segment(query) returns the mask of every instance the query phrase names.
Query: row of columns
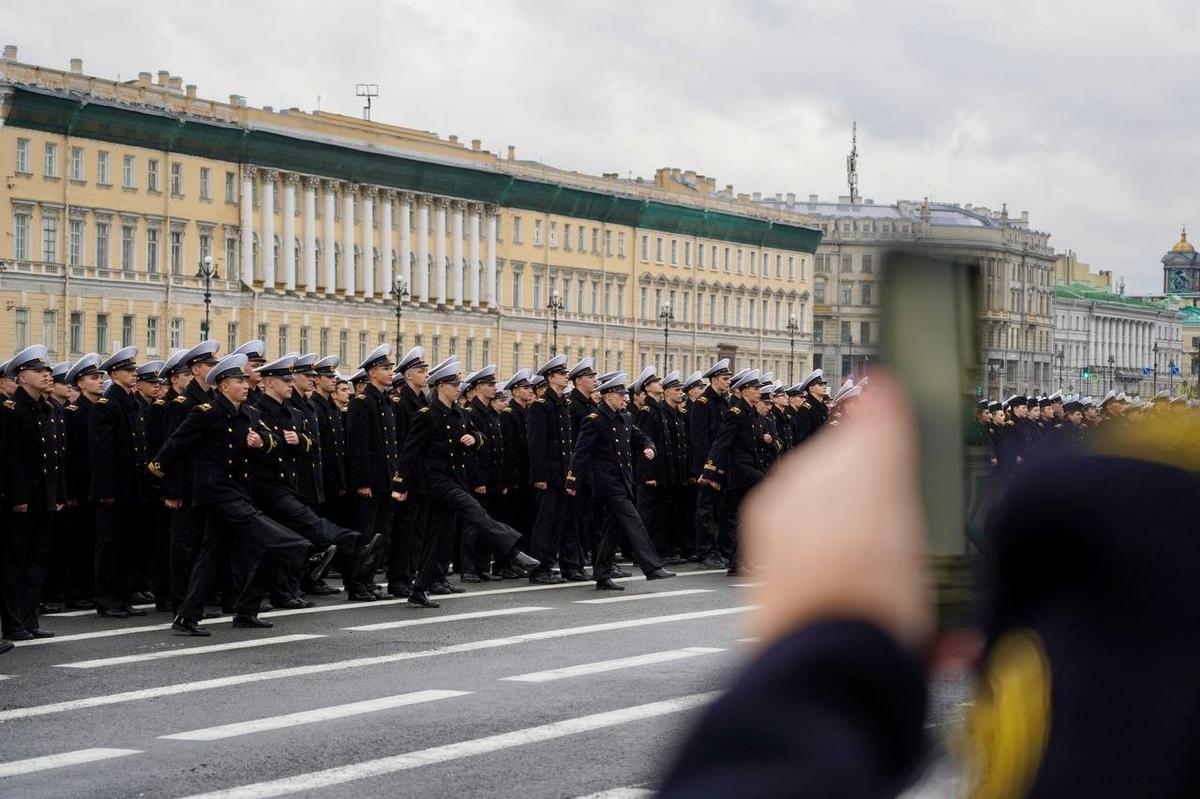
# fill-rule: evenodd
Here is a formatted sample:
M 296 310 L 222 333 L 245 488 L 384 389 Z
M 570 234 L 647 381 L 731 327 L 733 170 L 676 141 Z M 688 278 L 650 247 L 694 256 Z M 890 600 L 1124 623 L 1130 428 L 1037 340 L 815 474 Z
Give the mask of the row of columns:
M 275 227 L 275 184 L 280 172 L 247 167 L 243 168 L 240 216 L 241 256 L 240 272 L 243 283 L 254 285 L 256 274 L 253 196 L 255 183 L 262 171 L 261 214 L 258 229 L 261 282 L 265 287 L 367 297 L 387 298 L 393 289 L 393 203 L 399 204 L 398 249 L 395 263 L 414 301 L 429 304 L 476 307 L 496 304 L 497 244 L 497 208 L 491 206 L 312 177 L 283 173 L 282 229 L 279 264 L 282 274 L 277 275 L 274 253 Z M 303 181 L 302 218 L 302 255 L 299 265 L 294 251 L 297 187 Z M 378 240 L 381 255 L 378 273 L 373 258 L 376 245 L 374 206 L 377 196 L 382 201 Z M 318 270 L 316 209 L 319 191 L 322 213 L 320 276 Z M 337 192 L 342 196 L 342 227 L 339 239 L 336 223 Z M 358 240 L 355 236 L 354 213 L 357 198 L 361 212 Z M 335 242 L 341 245 L 341 263 L 335 263 Z M 354 262 L 355 243 L 360 247 L 361 264 Z M 434 235 L 429 234 L 431 207 L 434 215 Z M 466 259 L 463 250 L 464 226 L 468 235 Z M 451 249 L 447 254 L 447 234 L 451 236 Z M 412 253 L 412 239 L 416 239 L 416 258 Z
M 1099 366 L 1107 366 L 1109 354 L 1114 357 L 1114 366 L 1128 368 L 1153 367 L 1156 324 L 1151 322 L 1104 317 L 1093 318 L 1093 327 L 1091 339 L 1091 364 Z

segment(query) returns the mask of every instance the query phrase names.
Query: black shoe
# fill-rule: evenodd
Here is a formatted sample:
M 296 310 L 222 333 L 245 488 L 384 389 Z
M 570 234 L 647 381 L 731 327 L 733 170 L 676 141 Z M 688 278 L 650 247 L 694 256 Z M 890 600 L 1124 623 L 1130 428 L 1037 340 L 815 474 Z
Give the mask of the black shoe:
M 116 609 L 97 609 L 97 614 L 103 618 L 113 618 L 122 619 L 130 617 L 132 615 L 128 609 L 122 608 Z
M 308 575 L 310 579 L 314 581 L 318 579 L 335 556 L 337 551 L 337 546 L 331 545 L 324 550 L 309 557 L 308 560 Z
M 131 603 L 136 604 L 148 604 L 153 603 L 157 600 L 152 592 L 147 591 L 145 592 L 135 592 L 131 598 Z
M 25 630 L 20 630 L 18 631 L 10 632 L 3 637 L 10 641 L 26 641 L 31 640 L 35 637 L 33 634 Z
M 700 567 L 706 569 L 716 569 L 725 568 L 726 566 L 724 561 L 715 557 L 707 557 L 699 562 Z
M 184 618 L 177 615 L 172 624 L 172 630 L 179 634 L 200 637 L 206 637 L 211 635 L 210 631 L 204 628 L 196 621 Z
M 28 631 L 33 637 L 38 639 L 53 638 L 56 633 L 40 628 L 33 628 L 28 630 Z
M 459 587 L 453 585 L 442 579 L 439 584 L 439 585 L 449 590 L 450 593 L 455 594 L 461 594 L 466 593 L 466 589 Z
M 522 551 L 518 550 L 510 556 L 511 565 L 515 569 L 522 569 L 526 571 L 532 571 L 540 566 L 540 561 Z
M 540 584 L 551 585 L 563 582 L 561 578 L 549 572 L 544 572 L 537 574 L 531 574 L 528 579 L 531 584 Z
M 222 609 L 215 607 L 206 607 L 202 612 L 202 618 L 205 619 L 217 618 L 225 614 L 223 613 Z
M 384 589 L 381 586 L 372 584 L 374 585 L 369 586 L 367 590 L 374 595 L 376 599 L 381 599 L 384 597 L 385 593 Z
M 483 582 L 500 581 L 502 578 L 486 571 L 478 573 L 480 578 Z
M 167 601 L 160 601 L 155 603 L 155 612 L 163 612 L 174 613 L 174 609 L 171 602 Z
M 395 598 L 408 598 L 411 594 L 413 590 L 411 586 L 407 585 L 399 585 L 395 587 L 388 586 L 388 595 Z
M 41 605 L 39 609 L 41 613 L 51 614 L 61 612 L 66 609 L 63 602 L 51 601 Z
M 126 606 L 125 610 L 126 610 L 129 616 L 142 617 L 146 616 L 147 612 L 143 609 L 130 606 Z
M 66 606 L 68 609 L 85 610 L 95 609 L 95 603 L 87 599 L 75 599 L 67 602 Z
M 687 559 L 681 557 L 673 556 L 665 558 L 665 565 L 671 566 L 680 565 L 687 563 Z
M 371 592 L 365 589 L 357 589 L 350 592 L 348 597 L 349 601 L 358 602 L 373 602 L 377 600 L 377 597 Z
M 5 640 L 0 640 L 0 655 L 10 651 L 16 647 L 12 642 Z
M 294 610 L 295 609 L 304 609 L 314 607 L 315 603 L 307 600 L 295 598 L 271 602 L 273 608 Z
M 587 576 L 583 571 L 577 570 L 571 570 L 564 573 L 563 577 L 568 581 L 573 582 L 583 582 L 588 580 Z
M 610 571 L 610 576 L 618 578 L 630 577 L 632 575 L 630 573 L 625 571 L 618 566 L 614 565 Z
M 481 575 L 474 573 L 464 573 L 459 578 L 461 583 L 480 583 L 484 581 L 483 577 Z
M 493 576 L 500 579 L 516 579 L 520 576 L 515 571 L 510 568 L 502 568 L 492 574 Z
M 677 576 L 676 573 L 669 571 L 661 567 L 652 571 L 646 575 L 646 580 L 659 580 L 672 578 Z
M 264 629 L 272 628 L 274 626 L 272 622 L 260 619 L 257 615 L 245 614 L 235 614 L 232 623 L 233 627 Z
M 337 593 L 337 589 L 327 585 L 323 580 L 319 580 L 303 588 L 303 592 L 308 595 L 326 596 Z
M 438 583 L 434 583 L 427 591 L 428 594 L 441 595 L 449 595 L 453 592 L 448 584 Z
M 430 600 L 426 592 L 419 589 L 414 588 L 411 593 L 407 598 L 407 603 L 426 608 L 434 609 L 440 607 L 439 603 Z
M 606 577 L 596 581 L 596 589 L 603 591 L 624 591 L 625 587 L 614 582 L 611 578 Z
M 368 580 L 373 577 L 378 565 L 378 561 L 384 541 L 382 534 L 375 533 L 366 544 L 361 544 L 357 550 L 356 571 Z

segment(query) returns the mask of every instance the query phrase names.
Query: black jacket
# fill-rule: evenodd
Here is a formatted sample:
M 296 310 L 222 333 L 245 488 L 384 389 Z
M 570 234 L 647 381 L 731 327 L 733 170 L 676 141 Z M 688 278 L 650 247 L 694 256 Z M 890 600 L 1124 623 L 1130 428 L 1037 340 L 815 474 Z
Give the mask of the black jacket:
M 501 425 L 506 452 L 505 465 L 506 474 L 505 479 L 507 487 L 512 488 L 526 487 L 530 484 L 529 451 L 527 429 L 528 411 L 515 400 L 510 400 L 507 407 L 500 414 Z
M 468 407 L 467 412 L 474 427 L 484 434 L 487 440 L 487 446 L 476 452 L 471 460 L 472 470 L 469 482 L 472 489 L 482 486 L 486 487 L 488 493 L 500 494 L 505 485 L 506 459 L 506 451 L 500 414 L 478 398 L 474 398 Z
M 313 507 L 322 503 L 326 499 L 323 484 L 323 454 L 319 444 L 320 436 L 320 421 L 314 393 L 313 397 L 306 398 L 296 389 L 287 403 L 297 421 L 297 431 L 301 438 L 301 443 L 305 445 L 305 457 L 297 463 L 297 481 L 299 490 L 306 503 Z
M 633 410 L 631 414 L 634 425 L 652 441 L 656 447 L 661 445 L 664 432 L 662 422 L 660 403 L 647 395 L 642 406 Z M 650 481 L 658 481 L 661 477 L 661 464 L 658 460 L 648 461 L 644 459 L 636 459 L 634 471 L 635 480 L 639 483 L 644 483 Z
M 416 412 L 400 458 L 400 486 L 406 485 L 415 474 L 421 474 L 424 492 L 435 499 L 451 488 L 468 489 L 471 454 L 486 445 L 486 437 L 477 430 L 465 410 L 456 405 L 449 408 L 436 399 Z M 467 447 L 460 442 L 467 433 L 475 438 L 473 446 Z
M 643 450 L 654 447 L 653 442 L 633 423 L 628 413 L 614 411 L 604 402 L 600 402 L 595 413 L 586 416 L 572 460 L 567 485 L 573 487 L 579 479 L 586 477 L 590 483 L 592 497 L 597 498 L 624 496 L 632 500 L 634 496 L 633 459 L 644 460 Z
M 704 467 L 704 476 L 726 489 L 733 490 L 748 488 L 762 480 L 768 465 L 762 436 L 766 431 L 762 424 L 762 417 L 743 399 L 737 397 L 723 419 L 721 427 L 710 451 L 709 457 Z
M 808 394 L 792 417 L 792 446 L 798 446 L 818 431 L 828 420 L 829 413 L 826 404 L 821 400 Z
M 176 396 L 167 406 L 165 414 L 162 434 L 164 443 L 182 423 L 192 409 L 202 404 L 211 404 L 214 396 L 212 390 L 205 390 L 198 379 L 192 379 L 186 388 L 184 394 Z M 179 467 L 171 471 L 160 481 L 163 498 L 182 500 L 185 506 L 189 504 L 194 493 L 193 478 L 194 474 L 190 454 L 185 452 L 182 455 Z
M 529 453 L 530 483 L 544 482 L 553 487 L 564 487 L 571 458 L 573 438 L 570 408 L 565 398 L 557 395 L 552 389 L 548 389 L 544 396 L 534 401 L 528 416 L 527 431 Z
M 362 394 L 357 394 L 350 399 L 346 430 L 347 458 L 347 481 L 349 490 L 369 487 L 375 495 L 389 493 L 399 489 L 399 451 L 393 403 L 375 386 L 368 384 Z
M 19 386 L 12 399 L 4 401 L 2 419 L 4 444 L 0 456 L 4 460 L 5 502 L 8 510 L 17 505 L 27 505 L 30 512 L 56 511 L 56 505 L 65 503 L 67 495 L 62 456 L 64 442 L 60 442 L 54 409 L 48 399 L 35 400 Z
M 657 476 L 660 485 L 675 486 L 686 486 L 691 476 L 691 450 L 687 407 L 682 405 L 677 411 L 664 401 L 659 406 L 661 437 L 654 439 L 658 455 L 654 462 L 659 464 Z
M 268 434 L 274 439 L 275 446 L 250 451 L 250 472 L 252 480 L 252 493 L 256 496 L 269 496 L 278 491 L 287 491 L 307 502 L 303 484 L 305 472 L 311 472 L 313 455 L 317 447 L 301 430 L 303 421 L 298 412 L 288 403 L 280 402 L 264 392 L 255 407 L 259 415 L 258 431 L 265 441 Z M 285 432 L 295 432 L 299 443 L 292 445 L 285 442 Z
M 334 499 L 345 492 L 347 488 L 346 465 L 346 449 L 342 413 L 333 400 L 317 392 L 311 397 L 318 416 L 319 432 L 319 443 L 321 451 L 322 485 L 326 500 Z
M 703 472 L 712 445 L 721 426 L 721 418 L 729 407 L 729 401 L 717 393 L 710 385 L 694 403 L 688 415 L 692 448 L 691 461 L 691 476 L 698 477 Z
M 67 497 L 76 502 L 87 502 L 90 494 L 92 470 L 88 444 L 88 421 L 94 403 L 85 396 L 81 394 L 76 402 L 64 407 L 67 436 L 66 457 L 65 462 Z
M 94 500 L 111 499 L 124 503 L 144 502 L 154 498 L 149 474 L 146 469 L 150 454 L 148 450 L 144 418 L 138 401 L 133 394 L 114 383 L 95 404 L 89 417 L 89 451 L 92 467 L 92 484 L 90 497 Z

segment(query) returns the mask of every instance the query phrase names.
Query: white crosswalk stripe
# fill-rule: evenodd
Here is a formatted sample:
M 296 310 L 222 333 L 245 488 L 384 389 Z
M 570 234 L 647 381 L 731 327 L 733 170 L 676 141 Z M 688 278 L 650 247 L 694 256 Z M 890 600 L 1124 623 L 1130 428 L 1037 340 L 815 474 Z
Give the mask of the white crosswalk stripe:
M 36 772 L 111 759 L 141 753 L 142 750 L 109 748 L 92 748 L 9 762 L 0 764 L 0 778 L 22 775 Z
M 277 716 L 159 736 L 163 739 L 186 741 L 212 741 L 268 731 L 295 727 L 300 725 L 324 722 L 370 713 L 468 695 L 469 691 L 441 690 L 427 690 L 416 692 L 303 711 Z
M 342 629 L 352 631 L 377 631 L 475 619 L 489 618 L 530 613 L 539 611 L 552 610 L 547 607 L 528 606 L 522 607 L 435 616 L 430 616 L 364 625 L 347 627 Z
M 668 598 L 706 593 L 712 593 L 712 589 L 681 589 L 683 590 L 628 594 L 583 600 L 576 600 L 575 604 L 603 604 L 642 600 Z
M 0 722 L 110 705 L 289 678 L 461 653 L 506 647 L 559 638 L 689 621 L 743 613 L 752 610 L 753 605 L 630 619 L 573 627 L 553 629 L 498 638 L 479 640 L 419 651 L 398 653 L 286 668 L 167 685 L 151 688 L 108 694 L 27 707 L 11 708 L 0 712 Z
M 682 649 L 665 651 L 583 664 L 567 667 L 529 673 L 502 678 L 507 681 L 531 683 L 541 683 L 663 663 L 726 651 L 721 648 L 697 647 L 688 647 Z
M 631 786 L 607 790 L 581 797 L 578 799 L 649 799 L 655 795 L 655 791 L 645 788 Z
M 368 778 L 378 777 L 416 768 L 595 731 L 691 710 L 711 700 L 716 693 L 700 693 L 551 723 L 372 760 L 192 796 L 187 799 L 260 799 L 326 788 Z
M 87 669 L 180 657 L 210 654 L 235 650 L 255 648 L 315 639 L 326 637 L 320 634 L 293 634 L 264 638 L 260 638 L 210 645 L 168 649 L 131 655 L 80 661 L 54 665 L 59 668 Z

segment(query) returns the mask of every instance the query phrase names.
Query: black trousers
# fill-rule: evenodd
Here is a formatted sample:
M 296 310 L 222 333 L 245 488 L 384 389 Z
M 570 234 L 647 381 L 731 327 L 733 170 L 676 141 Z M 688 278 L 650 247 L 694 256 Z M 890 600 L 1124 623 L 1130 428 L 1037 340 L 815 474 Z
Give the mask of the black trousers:
M 598 528 L 590 483 L 579 483 L 576 488 L 576 494 L 570 498 L 570 518 L 568 523 L 574 527 L 574 535 L 581 553 L 590 553 L 594 557 L 598 541 L 597 529 Z
M 733 534 L 730 542 L 727 558 L 730 568 L 736 568 L 738 564 L 738 544 L 740 537 L 740 513 L 742 505 L 754 486 L 749 486 L 737 489 L 731 489 L 725 498 L 726 506 L 733 521 Z
M 737 509 L 736 505 L 730 503 L 726 492 L 719 491 L 706 487 L 698 487 L 696 494 L 695 517 L 696 555 L 701 560 L 717 555 L 728 558 L 733 548 Z
M 597 580 L 609 575 L 613 570 L 615 548 L 622 534 L 629 543 L 633 560 L 646 575 L 663 566 L 663 561 L 654 547 L 632 500 L 626 496 L 596 498 L 605 513 L 604 531 L 599 544 L 593 573 Z
M 197 563 L 205 539 L 206 513 L 202 507 L 186 506 L 170 512 L 170 596 L 174 611 L 178 613 L 186 595 L 193 570 Z M 220 561 L 227 566 L 228 557 L 226 556 Z
M 318 516 L 302 498 L 287 490 L 273 488 L 255 493 L 255 502 L 270 518 L 303 537 L 315 547 L 323 549 L 333 545 L 355 557 L 357 552 L 358 532 L 341 526 L 328 519 Z M 293 599 L 300 598 L 304 562 L 298 564 L 278 563 L 272 580 L 268 582 L 268 589 L 274 592 L 272 596 Z
M 436 529 L 435 535 L 428 536 L 423 540 L 418 573 L 413 587 L 425 591 L 441 576 L 438 561 L 439 552 L 444 554 L 447 545 L 452 545 L 452 535 L 460 526 L 469 535 L 482 542 L 483 546 L 506 557 L 511 556 L 518 547 L 521 535 L 509 526 L 491 517 L 473 495 L 457 484 L 431 486 L 426 498 L 430 526 Z
M 507 564 L 509 551 L 493 551 L 487 539 L 474 527 L 462 526 L 461 555 L 458 561 L 460 565 L 460 573 L 477 574 L 490 571 L 493 554 L 498 563 Z M 477 494 L 472 491 L 471 496 L 476 500 L 491 519 L 503 522 L 502 517 L 502 497 L 497 489 L 495 493 Z
M 352 527 L 361 533 L 360 542 L 364 544 L 372 539 L 375 534 L 383 536 L 380 551 L 384 553 L 384 562 L 390 562 L 392 541 L 392 517 L 396 503 L 387 492 L 379 496 L 364 497 L 354 494 L 350 508 Z M 374 571 L 378 564 L 371 564 L 363 575 L 343 572 L 343 582 L 347 591 L 351 592 L 361 589 L 368 589 L 374 585 Z
M 137 583 L 145 571 L 146 556 L 142 531 L 145 526 L 154 524 L 153 507 L 150 503 L 117 501 L 110 505 L 95 502 L 95 580 L 96 602 L 99 609 L 115 611 L 131 605 L 131 595 L 142 588 Z
M 0 595 L 3 599 L 0 616 L 5 636 L 39 628 L 38 603 L 46 575 L 51 551 L 56 513 L 49 511 L 30 511 L 19 513 L 11 511 L 4 515 L 6 531 L 0 539 L 3 555 L 3 584 Z
M 538 508 L 531 536 L 533 550 L 532 555 L 541 562 L 540 570 L 544 572 L 550 569 L 555 559 L 563 572 L 583 570 L 583 559 L 575 528 L 568 523 L 570 497 L 563 487 L 551 486 L 543 491 L 534 490 L 538 497 Z
M 411 588 L 415 577 L 416 563 L 419 552 L 414 523 L 419 517 L 419 509 L 422 499 L 420 495 L 410 490 L 405 501 L 396 505 L 392 515 L 392 538 L 387 564 L 388 593 L 400 593 Z

